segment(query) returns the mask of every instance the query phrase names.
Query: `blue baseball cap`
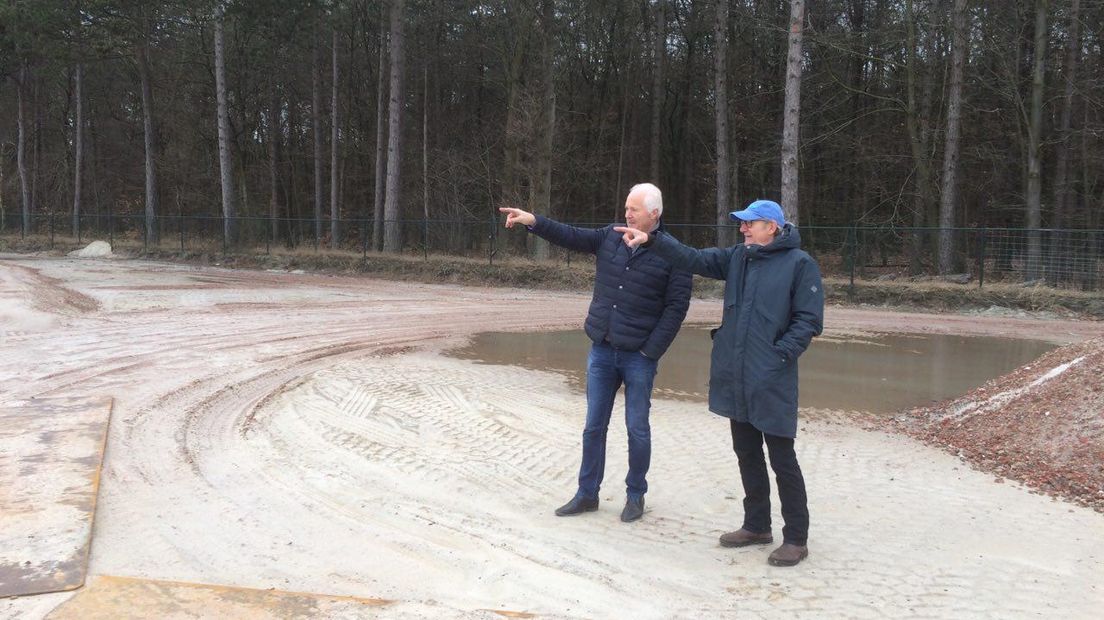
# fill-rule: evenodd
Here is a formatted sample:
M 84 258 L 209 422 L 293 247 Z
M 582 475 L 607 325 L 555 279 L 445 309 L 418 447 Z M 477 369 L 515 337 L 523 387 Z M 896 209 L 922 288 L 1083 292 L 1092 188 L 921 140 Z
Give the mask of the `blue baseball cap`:
M 730 212 L 729 217 L 735 221 L 743 221 L 766 220 L 773 221 L 781 228 L 785 226 L 785 216 L 779 204 L 773 201 L 767 200 L 757 200 L 748 205 L 744 210 Z

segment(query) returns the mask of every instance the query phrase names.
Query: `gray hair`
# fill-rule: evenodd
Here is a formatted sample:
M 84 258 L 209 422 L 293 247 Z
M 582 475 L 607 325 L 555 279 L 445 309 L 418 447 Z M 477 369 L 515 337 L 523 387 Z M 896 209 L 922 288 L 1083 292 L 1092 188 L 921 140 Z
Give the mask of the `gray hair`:
M 653 212 L 658 216 L 662 214 L 663 209 L 662 194 L 659 188 L 650 182 L 633 185 L 628 194 L 630 196 L 638 193 L 642 195 L 644 204 L 649 212 Z

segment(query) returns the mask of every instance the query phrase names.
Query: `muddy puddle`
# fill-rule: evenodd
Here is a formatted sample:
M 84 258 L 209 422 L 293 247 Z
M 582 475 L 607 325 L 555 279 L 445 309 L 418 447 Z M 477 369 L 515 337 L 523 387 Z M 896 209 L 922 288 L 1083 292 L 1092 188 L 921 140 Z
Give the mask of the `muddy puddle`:
M 801 405 L 805 407 L 889 413 L 954 397 L 1027 363 L 1053 349 L 1056 345 L 1036 340 L 940 335 L 873 334 L 869 335 L 825 335 L 817 338 L 800 360 Z M 485 333 L 475 336 L 470 345 L 450 352 L 453 356 L 493 365 L 513 365 L 565 374 L 574 389 L 585 392 L 585 363 L 590 341 L 582 330 L 532 333 Z M 685 326 L 662 361 L 655 383 L 655 397 L 706 402 L 711 344 L 707 327 Z

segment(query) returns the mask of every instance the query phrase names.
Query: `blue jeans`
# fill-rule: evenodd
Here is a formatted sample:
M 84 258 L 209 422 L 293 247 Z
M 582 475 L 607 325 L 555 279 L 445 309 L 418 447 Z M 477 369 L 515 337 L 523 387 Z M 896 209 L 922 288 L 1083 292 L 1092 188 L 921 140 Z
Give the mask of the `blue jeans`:
M 638 351 L 624 351 L 615 349 L 607 343 L 594 343 L 589 354 L 587 366 L 587 417 L 582 439 L 583 452 L 579 476 L 578 497 L 597 499 L 604 474 L 607 432 L 616 393 L 621 385 L 625 386 L 625 417 L 628 439 L 629 470 L 626 479 L 627 495 L 639 499 L 647 490 L 646 476 L 650 463 L 651 449 L 649 415 L 651 402 L 650 398 L 658 361 L 648 358 Z

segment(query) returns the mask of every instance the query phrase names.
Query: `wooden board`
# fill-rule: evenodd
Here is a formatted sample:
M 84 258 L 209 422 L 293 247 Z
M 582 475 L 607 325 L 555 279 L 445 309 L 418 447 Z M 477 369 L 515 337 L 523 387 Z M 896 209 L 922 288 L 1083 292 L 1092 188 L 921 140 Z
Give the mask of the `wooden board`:
M 96 500 L 112 403 L 112 398 L 42 398 L 0 405 L 0 597 L 70 590 L 81 586 L 85 580 Z

